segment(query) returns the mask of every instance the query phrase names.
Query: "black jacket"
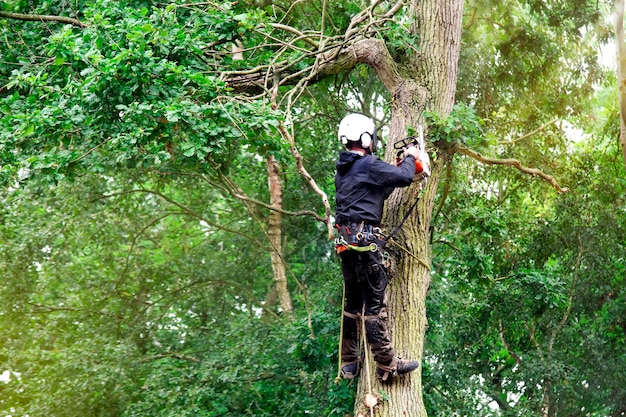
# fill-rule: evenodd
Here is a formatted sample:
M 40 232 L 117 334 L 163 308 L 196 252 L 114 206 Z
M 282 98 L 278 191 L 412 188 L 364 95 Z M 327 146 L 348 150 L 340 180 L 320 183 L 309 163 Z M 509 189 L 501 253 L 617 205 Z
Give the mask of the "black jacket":
M 336 224 L 343 224 L 364 222 L 371 225 L 380 225 L 384 201 L 396 187 L 405 187 L 410 185 L 415 174 L 415 158 L 409 154 L 397 167 L 368 154 L 363 156 L 349 151 L 342 151 L 336 163 L 337 172 L 335 177 L 336 195 Z

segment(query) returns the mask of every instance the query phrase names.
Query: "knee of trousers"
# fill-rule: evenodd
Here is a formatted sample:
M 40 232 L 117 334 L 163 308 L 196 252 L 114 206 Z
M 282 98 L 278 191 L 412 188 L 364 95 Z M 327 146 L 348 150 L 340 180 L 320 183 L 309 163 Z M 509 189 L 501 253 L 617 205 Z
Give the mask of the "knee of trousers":
M 381 315 L 377 316 L 371 316 L 366 319 L 365 324 L 367 339 L 368 343 L 373 344 L 380 344 L 384 345 L 391 344 L 386 317 L 386 315 Z
M 355 340 L 346 339 L 342 339 L 341 344 L 341 357 L 342 361 L 347 361 L 349 362 L 357 360 L 359 356 L 358 351 L 358 342 Z
M 343 320 L 343 339 L 349 339 L 356 340 L 358 336 L 358 326 L 360 325 L 357 319 L 344 315 Z

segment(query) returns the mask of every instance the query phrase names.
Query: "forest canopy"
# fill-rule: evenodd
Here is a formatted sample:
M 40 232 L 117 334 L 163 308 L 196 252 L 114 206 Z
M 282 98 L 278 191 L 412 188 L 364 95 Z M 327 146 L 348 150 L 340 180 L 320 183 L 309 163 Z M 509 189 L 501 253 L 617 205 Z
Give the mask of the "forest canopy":
M 620 109 L 615 63 L 601 55 L 613 46 L 612 3 L 601 1 L 470 0 L 430 1 L 155 1 L 9 0 L 0 4 L 0 332 L 0 415 L 7 416 L 357 416 L 368 381 L 336 381 L 343 282 L 331 239 L 338 121 L 349 112 L 367 113 L 380 126 L 380 159 L 394 160 L 393 143 L 423 124 L 434 171 L 423 191 L 415 185 L 389 199 L 384 220 L 388 230 L 399 224 L 414 198 L 421 198 L 389 251 L 394 263 L 390 284 L 392 330 L 400 349 L 421 360 L 419 375 L 386 387 L 373 380 L 377 415 L 386 416 L 623 416 L 626 409 L 626 351 L 625 166 L 620 145 Z

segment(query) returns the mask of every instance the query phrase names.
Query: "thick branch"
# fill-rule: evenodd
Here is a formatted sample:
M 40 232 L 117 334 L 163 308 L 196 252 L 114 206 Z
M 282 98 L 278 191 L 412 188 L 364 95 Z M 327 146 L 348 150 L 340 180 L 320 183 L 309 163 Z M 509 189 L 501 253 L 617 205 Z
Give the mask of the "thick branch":
M 350 70 L 359 63 L 366 63 L 373 67 L 387 88 L 391 91 L 396 84 L 395 65 L 383 41 L 369 37 L 376 31 L 376 26 L 380 26 L 387 20 L 391 19 L 403 6 L 404 1 L 398 1 L 383 15 L 374 16 L 374 10 L 381 2 L 378 0 L 353 18 L 344 35 L 331 38 L 326 38 L 321 35 L 305 34 L 294 28 L 280 24 L 271 24 L 273 28 L 292 33 L 298 37 L 284 42 L 283 48 L 297 49 L 302 52 L 302 48 L 294 46 L 296 41 L 303 41 L 313 47 L 304 57 L 315 58 L 315 62 L 307 68 L 300 70 L 289 61 L 276 61 L 272 65 L 262 66 L 247 71 L 231 72 L 223 72 L 222 76 L 229 86 L 236 91 L 256 91 L 263 86 L 267 89 L 266 80 L 274 80 L 274 73 L 281 73 L 280 85 L 297 85 L 301 80 L 306 79 L 308 84 L 314 83 L 326 77 Z M 321 38 L 319 42 L 313 39 L 317 37 Z
M 456 149 L 460 153 L 472 158 L 480 162 L 490 165 L 507 165 L 516 167 L 519 171 L 532 176 L 539 176 L 554 187 L 558 193 L 568 192 L 568 188 L 561 188 L 554 177 L 544 173 L 540 169 L 530 168 L 522 165 L 520 161 L 515 159 L 497 159 L 485 157 L 479 153 L 461 145 L 458 145 Z
M 53 22 L 60 23 L 69 24 L 83 28 L 88 26 L 77 19 L 61 16 L 46 15 L 13 13 L 9 12 L 0 11 L 0 17 L 5 18 L 25 21 L 48 22 Z

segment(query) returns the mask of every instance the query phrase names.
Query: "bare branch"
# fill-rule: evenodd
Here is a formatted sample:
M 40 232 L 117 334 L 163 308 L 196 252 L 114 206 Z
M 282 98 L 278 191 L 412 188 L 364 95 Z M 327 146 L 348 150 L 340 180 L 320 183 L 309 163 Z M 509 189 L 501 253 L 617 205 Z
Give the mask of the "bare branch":
M 258 205 L 273 211 L 278 212 L 285 215 L 292 216 L 312 216 L 317 220 L 321 222 L 325 222 L 325 219 L 320 216 L 316 213 L 309 210 L 305 210 L 297 212 L 288 211 L 280 208 L 274 207 L 264 202 L 242 195 L 235 193 L 231 193 L 232 196 L 240 200 L 250 202 L 256 205 Z
M 17 20 L 27 21 L 46 22 L 52 22 L 68 24 L 84 28 L 88 26 L 77 19 L 72 18 L 63 16 L 44 15 L 32 14 L 27 14 L 15 13 L 0 11 L 0 17 L 5 18 Z
M 266 313 L 279 320 L 278 314 L 271 310 L 264 304 L 256 299 L 253 293 L 248 290 L 249 289 L 237 282 L 228 280 L 205 278 L 199 280 L 193 281 L 167 292 L 151 303 L 150 306 L 155 306 L 160 305 L 169 299 L 171 303 L 164 310 L 160 317 L 164 316 L 171 306 L 175 304 L 177 299 L 182 299 L 189 292 L 195 290 L 195 287 L 200 286 L 212 285 L 219 286 L 234 296 L 244 296 L 250 304 L 260 308 Z
M 327 225 L 328 237 L 329 241 L 334 238 L 334 231 L 330 219 L 331 210 L 328 198 L 325 192 L 321 190 L 315 181 L 305 168 L 302 162 L 302 158 L 295 144 L 295 140 L 281 120 L 278 129 L 283 137 L 287 140 L 290 145 L 291 151 L 296 161 L 296 164 L 300 173 L 309 184 L 316 194 L 320 196 L 325 209 L 325 214 L 322 220 Z
M 114 314 L 107 313 L 103 311 L 92 310 L 90 309 L 80 308 L 68 306 L 67 307 L 46 305 L 38 303 L 27 302 L 26 304 L 31 306 L 35 309 L 29 310 L 25 310 L 17 311 L 21 314 L 45 314 L 59 312 L 69 312 L 86 313 L 94 315 L 98 315 L 107 317 L 116 318 Z
M 317 42 L 293 27 L 281 24 L 276 23 L 272 23 L 269 25 L 273 28 L 278 29 L 292 33 L 298 36 L 298 38 L 304 41 L 310 45 L 315 48 L 319 48 L 319 44 Z
M 495 159 L 486 157 L 475 151 L 458 144 L 456 149 L 460 153 L 465 155 L 485 164 L 492 165 L 507 165 L 516 167 L 519 171 L 532 176 L 539 176 L 554 187 L 558 193 L 568 192 L 568 188 L 563 188 L 559 185 L 554 177 L 544 173 L 540 170 L 535 168 L 530 168 L 522 165 L 521 161 L 514 159 Z
M 499 141 L 498 144 L 507 145 L 514 144 L 528 138 L 545 129 L 559 120 L 560 119 L 556 118 L 552 120 L 532 131 L 528 133 L 527 133 L 520 137 L 512 140 L 510 141 Z
M 353 17 L 348 28 L 342 36 L 325 38 L 321 32 L 318 36 L 314 34 L 303 33 L 292 27 L 281 24 L 271 24 L 273 28 L 282 30 L 295 34 L 297 38 L 282 42 L 282 51 L 293 49 L 304 53 L 298 59 L 315 58 L 315 62 L 304 69 L 288 72 L 292 68 L 297 68 L 292 61 L 277 61 L 271 66 L 263 66 L 245 71 L 231 72 L 224 72 L 220 75 L 234 91 L 250 91 L 266 85 L 265 80 L 274 78 L 273 73 L 281 73 L 280 85 L 296 85 L 304 79 L 306 84 L 313 83 L 328 76 L 337 74 L 352 68 L 357 64 L 362 62 L 371 65 L 375 70 L 385 85 L 393 91 L 398 79 L 393 61 L 383 42 L 371 37 L 377 26 L 381 26 L 402 8 L 404 1 L 398 1 L 383 15 L 374 15 L 373 11 L 382 1 L 376 0 L 369 7 Z M 307 53 L 303 48 L 294 46 L 296 41 L 303 41 L 314 47 Z M 316 36 L 320 41 L 313 40 Z M 277 56 L 283 53 L 277 51 Z
M 118 196 L 122 196 L 134 193 L 145 193 L 154 195 L 159 197 L 165 201 L 181 209 L 186 214 L 205 222 L 210 226 L 216 229 L 225 231 L 226 232 L 241 236 L 249 240 L 256 245 L 261 245 L 261 242 L 251 236 L 245 234 L 238 230 L 221 226 L 204 217 L 199 213 L 161 193 L 153 190 L 143 189 L 134 189 L 131 190 L 108 194 L 103 195 L 101 198 L 108 198 Z
M 576 285 L 584 251 L 583 246 L 583 242 L 579 234 L 578 239 L 578 247 L 579 247 L 573 274 L 572 280 L 570 286 L 568 299 L 567 306 L 562 318 L 555 329 L 553 330 L 549 340 L 548 347 L 548 351 L 552 352 L 554 343 L 558 335 L 565 325 L 571 313 L 575 292 L 575 285 Z
M 32 312 L 43 313 L 53 312 L 60 311 L 85 311 L 85 310 L 77 308 L 71 307 L 62 307 L 45 305 L 37 303 L 28 302 L 27 304 L 28 304 L 36 308 L 37 310 Z
M 392 18 L 395 14 L 399 12 L 400 10 L 404 5 L 404 0 L 400 0 L 385 14 L 385 18 Z
M 176 213 L 167 213 L 167 214 L 160 216 L 156 218 L 151 221 L 146 225 L 137 233 L 136 233 L 131 242 L 131 244 L 127 254 L 124 268 L 122 272 L 118 278 L 115 284 L 115 288 L 117 292 L 120 292 L 119 287 L 120 289 L 121 285 L 125 278 L 130 266 L 130 260 L 137 242 L 141 235 L 147 230 L 153 226 L 160 221 L 171 215 Z M 178 214 L 184 214 L 183 212 Z

